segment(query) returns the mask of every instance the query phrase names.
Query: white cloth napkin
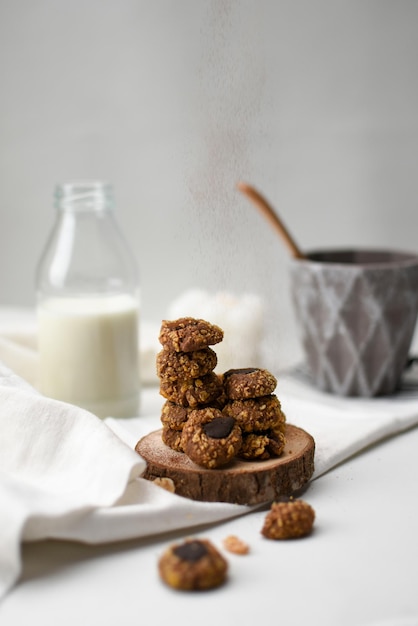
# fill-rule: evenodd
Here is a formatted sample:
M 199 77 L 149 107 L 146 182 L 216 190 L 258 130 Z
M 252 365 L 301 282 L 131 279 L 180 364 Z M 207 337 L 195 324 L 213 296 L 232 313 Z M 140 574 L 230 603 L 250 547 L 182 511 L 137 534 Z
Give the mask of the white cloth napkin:
M 1 519 L 0 544 L 0 598 L 18 579 L 21 565 L 20 548 L 21 542 L 52 538 L 68 539 L 91 543 L 113 542 L 226 519 L 247 511 L 246 507 L 229 504 L 193 502 L 170 493 L 140 477 L 144 467 L 144 461 L 102 421 L 88 412 L 68 404 L 45 398 L 5 366 L 0 363 L 0 503 Z M 145 432 L 151 423 L 144 418 Z M 158 415 L 150 420 L 158 426 Z M 141 427 L 137 428 L 137 437 L 141 435 Z
M 0 340 L 6 338 L 7 349 L 0 352 L 0 508 L 2 520 L 0 534 L 0 597 L 6 593 L 18 579 L 21 567 L 21 542 L 48 538 L 66 539 L 90 543 L 101 543 L 135 538 L 178 529 L 184 529 L 233 517 L 248 512 L 251 508 L 231 504 L 194 502 L 168 492 L 140 477 L 145 464 L 133 449 L 139 438 L 160 426 L 159 411 L 163 401 L 156 387 L 143 390 L 141 416 L 128 420 L 100 420 L 84 410 L 43 397 L 28 382 L 36 379 L 36 345 L 30 345 L 33 338 L 32 329 L 19 335 L 17 329 L 2 336 L 0 323 Z M 371 444 L 402 431 L 418 423 L 418 391 L 407 390 L 389 398 L 367 400 L 338 398 L 313 390 L 302 377 L 292 374 L 280 377 L 276 392 L 280 399 L 288 421 L 311 432 L 316 442 L 314 479 Z M 1 358 L 13 355 L 16 371 L 1 363 Z
M 314 438 L 316 443 L 314 480 L 353 455 L 386 438 L 406 430 L 418 423 L 418 372 L 413 375 L 400 392 L 389 397 L 369 398 L 343 398 L 316 390 L 301 373 L 295 370 L 279 378 L 276 392 L 281 401 L 287 420 L 308 431 Z

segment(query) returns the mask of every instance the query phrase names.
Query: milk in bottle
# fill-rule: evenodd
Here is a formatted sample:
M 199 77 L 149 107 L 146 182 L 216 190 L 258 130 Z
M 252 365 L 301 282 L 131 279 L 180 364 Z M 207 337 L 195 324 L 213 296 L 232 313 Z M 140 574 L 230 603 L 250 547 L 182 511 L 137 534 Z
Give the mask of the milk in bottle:
M 127 417 L 138 415 L 140 384 L 138 365 L 139 291 L 136 264 L 114 219 L 111 186 L 101 182 L 82 181 L 56 186 L 56 199 L 57 219 L 37 270 L 37 289 L 39 333 L 39 389 L 45 395 L 83 407 L 99 416 Z

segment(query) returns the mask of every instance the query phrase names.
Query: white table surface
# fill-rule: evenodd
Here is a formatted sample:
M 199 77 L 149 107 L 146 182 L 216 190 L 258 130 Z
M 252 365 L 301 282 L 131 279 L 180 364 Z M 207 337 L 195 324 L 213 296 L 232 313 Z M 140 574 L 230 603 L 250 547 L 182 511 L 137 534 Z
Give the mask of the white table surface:
M 315 531 L 308 538 L 285 542 L 276 542 L 263 538 L 260 532 L 267 508 L 239 518 L 194 531 L 190 530 L 152 538 L 95 547 L 68 542 L 50 541 L 26 544 L 23 548 L 23 572 L 19 582 L 0 604 L 0 626 L 21 626 L 26 623 L 36 626 L 71 626 L 75 625 L 107 626 L 149 623 L 155 626 L 171 623 L 198 624 L 202 626 L 269 623 L 288 626 L 305 624 L 327 626 L 349 626 L 377 625 L 410 626 L 418 624 L 418 540 L 417 531 L 418 501 L 418 427 L 374 446 L 312 482 L 303 496 L 316 510 Z M 210 592 L 180 592 L 169 589 L 158 579 L 157 564 L 159 556 L 170 543 L 192 535 L 208 538 L 223 551 L 222 540 L 229 534 L 236 534 L 250 545 L 250 554 L 241 557 L 224 552 L 229 562 L 229 577 L 226 585 Z M 148 394 L 144 412 L 161 404 L 156 390 Z

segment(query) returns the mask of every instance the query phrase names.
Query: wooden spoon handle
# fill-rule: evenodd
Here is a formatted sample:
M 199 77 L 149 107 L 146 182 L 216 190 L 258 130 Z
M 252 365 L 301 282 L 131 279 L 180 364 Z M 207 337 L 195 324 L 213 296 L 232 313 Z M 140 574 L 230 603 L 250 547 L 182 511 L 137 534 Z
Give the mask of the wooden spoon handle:
M 293 257 L 302 259 L 306 258 L 287 229 L 282 221 L 272 207 L 262 195 L 255 189 L 251 186 L 243 182 L 239 182 L 236 187 L 251 200 L 266 218 L 280 236 L 288 248 Z

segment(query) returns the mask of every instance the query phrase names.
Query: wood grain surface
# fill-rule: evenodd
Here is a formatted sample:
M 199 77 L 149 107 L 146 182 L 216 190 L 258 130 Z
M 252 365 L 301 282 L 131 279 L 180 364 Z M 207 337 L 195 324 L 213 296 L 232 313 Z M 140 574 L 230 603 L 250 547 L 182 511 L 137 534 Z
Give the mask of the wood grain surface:
M 184 454 L 173 450 L 163 443 L 160 430 L 155 431 L 140 439 L 135 448 L 147 464 L 143 477 L 150 480 L 160 477 L 170 478 L 174 482 L 176 494 L 195 500 L 253 505 L 271 501 L 283 496 L 289 496 L 302 489 L 310 479 L 314 470 L 315 441 L 310 434 L 294 425 L 286 424 L 286 446 L 281 456 L 263 461 L 246 461 L 235 458 L 227 467 L 216 469 L 205 469 L 195 464 Z

